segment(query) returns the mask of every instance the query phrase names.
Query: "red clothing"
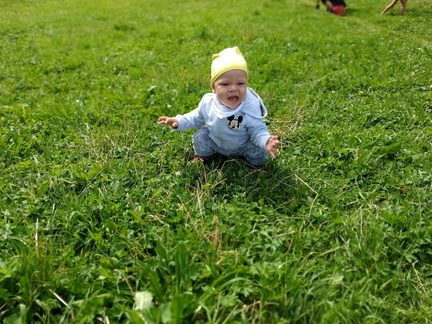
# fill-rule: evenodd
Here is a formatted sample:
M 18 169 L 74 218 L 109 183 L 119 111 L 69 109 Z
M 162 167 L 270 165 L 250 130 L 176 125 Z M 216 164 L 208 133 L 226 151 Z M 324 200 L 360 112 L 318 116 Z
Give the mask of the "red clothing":
M 331 8 L 332 13 L 336 14 L 337 15 L 342 15 L 345 9 L 345 6 L 341 5 L 337 5 L 339 6 L 333 6 L 332 10 Z

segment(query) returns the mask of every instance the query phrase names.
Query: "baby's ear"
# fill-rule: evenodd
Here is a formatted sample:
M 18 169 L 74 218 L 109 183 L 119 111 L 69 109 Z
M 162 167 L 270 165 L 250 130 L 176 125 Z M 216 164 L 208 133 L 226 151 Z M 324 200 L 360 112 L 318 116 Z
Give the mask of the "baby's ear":
M 216 93 L 215 87 L 214 84 L 214 82 L 211 87 L 212 89 L 212 93 Z

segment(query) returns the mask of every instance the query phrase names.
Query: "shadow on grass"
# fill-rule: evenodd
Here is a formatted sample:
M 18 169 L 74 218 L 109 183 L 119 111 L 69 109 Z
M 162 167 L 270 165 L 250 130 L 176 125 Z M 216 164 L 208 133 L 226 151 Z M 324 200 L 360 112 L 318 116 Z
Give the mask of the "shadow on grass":
M 348 7 L 346 7 L 345 12 L 344 10 L 343 16 L 355 16 L 359 11 L 360 13 L 360 10 Z
M 212 196 L 226 203 L 242 204 L 246 203 L 257 204 L 264 207 L 273 209 L 275 212 L 287 215 L 293 215 L 301 206 L 305 206 L 307 197 L 311 195 L 311 191 L 289 167 L 290 166 L 283 165 L 281 160 L 269 160 L 264 166 L 257 168 L 252 167 L 240 158 L 229 158 L 219 155 L 215 155 L 211 162 L 206 165 L 199 164 L 198 168 L 201 172 L 197 175 L 200 179 L 201 187 L 206 187 Z

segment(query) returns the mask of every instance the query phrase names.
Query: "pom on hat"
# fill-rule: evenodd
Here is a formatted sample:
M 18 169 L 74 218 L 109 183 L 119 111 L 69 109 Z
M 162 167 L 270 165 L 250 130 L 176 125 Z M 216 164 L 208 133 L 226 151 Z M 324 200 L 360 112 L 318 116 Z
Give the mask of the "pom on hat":
M 216 79 L 221 75 L 226 72 L 232 70 L 241 70 L 248 73 L 247 64 L 243 56 L 238 47 L 229 48 L 225 49 L 219 53 L 212 56 L 211 75 L 211 84 L 213 84 Z

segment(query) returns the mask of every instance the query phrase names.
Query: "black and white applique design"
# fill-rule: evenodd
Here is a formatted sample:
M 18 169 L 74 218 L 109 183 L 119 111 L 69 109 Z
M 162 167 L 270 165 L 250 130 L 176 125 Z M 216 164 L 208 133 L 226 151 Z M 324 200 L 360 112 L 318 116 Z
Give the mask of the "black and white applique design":
M 232 130 L 237 131 L 239 128 L 240 124 L 243 120 L 243 117 L 241 116 L 238 117 L 238 119 L 234 119 L 235 116 L 234 115 L 227 118 L 229 120 L 228 127 Z

